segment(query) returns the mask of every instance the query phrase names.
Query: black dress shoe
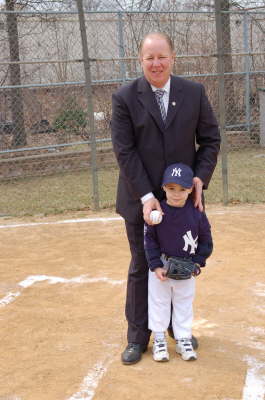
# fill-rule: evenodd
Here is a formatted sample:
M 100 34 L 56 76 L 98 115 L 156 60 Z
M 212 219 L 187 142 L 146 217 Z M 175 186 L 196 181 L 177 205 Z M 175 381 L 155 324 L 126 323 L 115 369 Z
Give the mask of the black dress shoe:
M 134 364 L 141 360 L 142 354 L 142 353 L 146 351 L 147 348 L 148 347 L 143 345 L 134 343 L 128 343 L 128 345 L 122 354 L 121 358 L 123 364 L 128 365 Z
M 196 350 L 198 348 L 199 344 L 197 338 L 194 336 L 192 336 L 192 345 L 194 350 Z M 175 339 L 174 336 L 173 330 L 172 327 L 169 327 L 168 330 L 168 334 L 171 338 Z

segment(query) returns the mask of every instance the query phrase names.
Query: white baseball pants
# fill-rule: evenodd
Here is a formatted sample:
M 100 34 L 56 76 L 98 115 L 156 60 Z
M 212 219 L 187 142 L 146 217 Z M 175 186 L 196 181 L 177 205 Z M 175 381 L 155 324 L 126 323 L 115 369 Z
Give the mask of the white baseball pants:
M 155 273 L 149 270 L 148 291 L 148 321 L 149 329 L 155 332 L 166 332 L 170 322 L 171 314 L 171 302 L 173 306 L 172 315 L 172 326 L 175 338 L 175 339 L 186 338 L 192 338 L 193 306 L 193 302 L 195 295 L 195 278 L 184 280 L 178 280 L 168 279 L 165 281 L 161 281 L 157 278 Z

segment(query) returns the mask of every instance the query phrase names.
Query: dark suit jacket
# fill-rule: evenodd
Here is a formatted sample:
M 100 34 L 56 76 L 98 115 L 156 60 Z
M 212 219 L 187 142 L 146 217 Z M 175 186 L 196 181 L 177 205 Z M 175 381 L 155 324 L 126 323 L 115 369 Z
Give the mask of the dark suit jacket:
M 198 176 L 204 183 L 204 188 L 206 189 L 216 165 L 220 142 L 220 136 L 217 122 L 205 93 L 203 85 L 171 75 L 170 95 L 166 123 L 163 122 L 155 96 L 148 81 L 143 77 L 119 88 L 112 98 L 112 117 L 111 126 L 113 147 L 120 169 L 117 194 L 116 210 L 127 222 L 136 223 L 142 221 L 142 207 L 140 198 L 149 192 L 153 192 L 160 201 L 163 197 L 163 192 L 160 186 L 163 173 L 166 167 L 172 163 L 181 162 L 190 166 L 194 172 L 194 176 Z

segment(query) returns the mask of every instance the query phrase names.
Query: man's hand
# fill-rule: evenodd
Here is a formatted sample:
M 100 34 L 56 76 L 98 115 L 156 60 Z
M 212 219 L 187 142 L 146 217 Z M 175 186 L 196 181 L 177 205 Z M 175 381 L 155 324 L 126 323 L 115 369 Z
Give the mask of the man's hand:
M 163 268 L 159 267 L 155 269 L 155 273 L 157 278 L 162 281 L 164 281 L 168 279 L 166 276 L 166 270 Z
M 194 187 L 193 190 L 193 196 L 194 204 L 195 208 L 198 208 L 201 212 L 204 210 L 202 202 L 202 193 L 203 183 L 199 177 L 194 177 L 193 180 Z
M 159 201 L 154 197 L 146 201 L 143 206 L 143 217 L 145 221 L 148 225 L 154 225 L 151 220 L 150 218 L 150 214 L 152 210 L 157 210 L 161 212 L 163 214 Z

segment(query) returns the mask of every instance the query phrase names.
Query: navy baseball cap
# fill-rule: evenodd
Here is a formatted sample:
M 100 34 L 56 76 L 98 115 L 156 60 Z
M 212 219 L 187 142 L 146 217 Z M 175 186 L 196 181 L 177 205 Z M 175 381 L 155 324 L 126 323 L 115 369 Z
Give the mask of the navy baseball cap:
M 164 173 L 162 182 L 162 186 L 171 183 L 179 184 L 185 188 L 191 188 L 193 185 L 193 173 L 192 169 L 188 166 L 182 163 L 175 163 L 167 167 Z

